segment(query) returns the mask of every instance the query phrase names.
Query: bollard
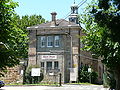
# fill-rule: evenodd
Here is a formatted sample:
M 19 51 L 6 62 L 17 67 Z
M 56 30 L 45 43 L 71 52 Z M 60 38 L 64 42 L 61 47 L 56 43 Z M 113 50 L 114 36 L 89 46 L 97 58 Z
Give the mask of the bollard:
M 59 86 L 63 86 L 61 84 L 61 72 L 59 75 Z

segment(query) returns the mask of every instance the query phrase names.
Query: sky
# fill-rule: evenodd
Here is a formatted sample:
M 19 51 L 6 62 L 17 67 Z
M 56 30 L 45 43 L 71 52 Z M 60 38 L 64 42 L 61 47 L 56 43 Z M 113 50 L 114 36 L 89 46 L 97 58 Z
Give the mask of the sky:
M 19 8 L 18 6 L 15 10 L 17 14 L 21 16 L 28 15 L 34 15 L 32 14 L 40 15 L 46 20 L 50 21 L 51 20 L 51 16 L 50 13 L 52 12 L 56 12 L 57 14 L 57 19 L 65 19 L 65 18 L 70 11 L 71 10 L 70 7 L 74 2 L 74 0 L 14 0 L 12 1 L 18 2 L 19 6 Z M 88 3 L 92 0 L 87 0 L 87 2 L 82 5 L 79 9 L 79 14 L 83 12 L 83 9 L 87 4 Z M 75 0 L 75 3 L 78 4 L 84 0 Z

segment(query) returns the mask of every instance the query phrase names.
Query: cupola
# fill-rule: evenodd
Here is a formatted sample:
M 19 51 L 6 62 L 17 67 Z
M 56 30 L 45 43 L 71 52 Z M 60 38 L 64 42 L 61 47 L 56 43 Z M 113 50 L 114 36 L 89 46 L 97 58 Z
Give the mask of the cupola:
M 78 6 L 77 3 L 76 5 L 74 0 L 74 3 L 74 4 L 71 5 L 71 14 L 69 16 L 69 21 L 72 22 L 76 22 L 74 23 L 78 24 Z

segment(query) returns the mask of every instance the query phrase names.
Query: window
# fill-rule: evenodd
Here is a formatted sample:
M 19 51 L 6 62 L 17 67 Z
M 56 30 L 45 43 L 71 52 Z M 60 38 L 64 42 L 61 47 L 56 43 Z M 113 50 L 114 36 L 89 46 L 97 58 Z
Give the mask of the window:
M 54 64 L 54 69 L 58 69 L 59 68 L 59 64 L 58 61 L 55 61 Z
M 52 47 L 60 47 L 60 36 L 58 35 L 50 35 L 48 36 L 38 36 L 37 39 L 37 43 L 38 51 L 40 48 L 44 48 L 49 47 L 47 48 Z
M 53 36 L 47 36 L 47 47 L 53 47 Z
M 45 47 L 45 36 L 41 36 L 41 47 Z
M 44 68 L 44 62 L 41 62 L 41 67 Z
M 47 68 L 48 70 L 52 69 L 52 62 L 47 62 Z
M 55 36 L 55 40 L 54 43 L 55 47 L 59 47 L 60 45 L 60 37 L 59 36 Z

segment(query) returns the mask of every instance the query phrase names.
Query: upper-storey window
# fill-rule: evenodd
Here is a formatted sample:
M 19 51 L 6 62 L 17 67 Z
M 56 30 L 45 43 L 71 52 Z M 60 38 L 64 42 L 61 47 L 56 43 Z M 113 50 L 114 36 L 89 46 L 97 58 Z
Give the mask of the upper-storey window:
M 61 43 L 60 42 L 61 39 L 59 35 L 48 35 L 44 36 L 38 36 L 37 39 L 37 43 L 38 47 L 37 45 L 39 51 L 40 48 L 44 48 L 55 47 L 60 47 Z
M 45 36 L 41 36 L 41 47 L 45 47 L 45 41 L 46 43 L 45 39 Z
M 61 46 L 60 45 L 60 37 L 59 36 L 55 36 L 54 42 L 54 46 L 57 47 Z
M 47 47 L 53 47 L 53 36 L 47 36 Z

